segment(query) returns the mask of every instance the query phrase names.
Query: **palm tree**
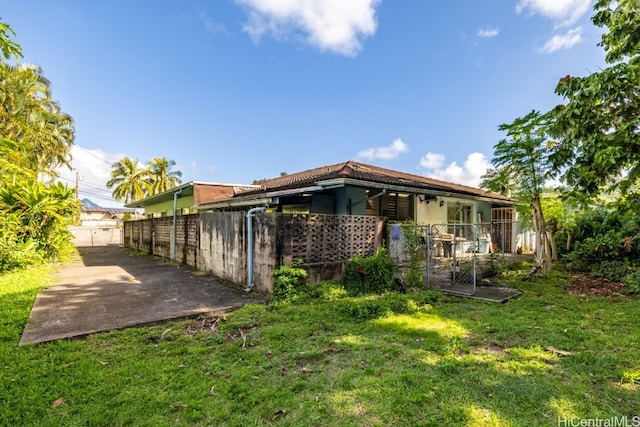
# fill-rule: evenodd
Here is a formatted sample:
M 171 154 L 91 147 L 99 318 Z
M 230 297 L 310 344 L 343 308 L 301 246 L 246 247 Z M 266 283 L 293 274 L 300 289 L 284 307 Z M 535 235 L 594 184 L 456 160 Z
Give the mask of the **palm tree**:
M 117 162 L 112 164 L 111 178 L 106 184 L 107 188 L 114 188 L 112 194 L 115 200 L 126 202 L 125 204 L 144 198 L 149 191 L 149 184 L 147 180 L 148 170 L 142 167 L 138 160 L 129 158 L 125 156 Z
M 148 175 L 147 180 L 149 187 L 149 195 L 153 195 L 164 192 L 181 184 L 181 180 L 182 172 L 170 170 L 177 164 L 174 160 L 168 160 L 164 157 L 156 157 L 147 162 L 147 167 Z
M 50 88 L 50 83 L 44 76 L 41 68 L 32 64 L 23 64 L 12 66 L 0 61 L 0 130 L 4 138 L 24 143 L 26 147 L 20 166 L 27 168 L 37 173 L 52 175 L 55 168 L 70 163 L 70 150 L 75 136 L 72 117 L 62 112 L 58 103 L 51 99 Z

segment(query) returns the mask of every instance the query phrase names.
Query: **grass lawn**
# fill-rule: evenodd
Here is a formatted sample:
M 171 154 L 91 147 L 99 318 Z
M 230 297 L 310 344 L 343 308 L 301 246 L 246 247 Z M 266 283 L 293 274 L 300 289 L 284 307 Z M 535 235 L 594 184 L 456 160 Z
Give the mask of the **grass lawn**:
M 349 298 L 328 283 L 316 287 L 295 304 L 250 305 L 221 319 L 200 318 L 89 336 L 83 339 L 17 347 L 38 289 L 51 281 L 52 268 L 44 267 L 0 277 L 0 425 L 68 426 L 257 425 L 443 425 L 509 426 L 558 425 L 558 420 L 628 417 L 630 424 L 640 413 L 640 300 L 630 297 L 603 298 L 568 295 L 562 291 L 567 277 L 553 272 L 547 279 L 513 283 L 524 295 L 503 305 L 442 296 L 431 291 L 376 297 Z

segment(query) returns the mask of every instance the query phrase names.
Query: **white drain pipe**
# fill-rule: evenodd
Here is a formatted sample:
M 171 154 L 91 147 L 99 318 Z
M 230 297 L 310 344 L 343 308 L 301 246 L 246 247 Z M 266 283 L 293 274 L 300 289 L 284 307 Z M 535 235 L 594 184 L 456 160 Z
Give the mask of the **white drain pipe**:
M 248 248 L 247 247 L 248 255 L 247 265 L 248 271 L 248 285 L 244 292 L 251 292 L 254 286 L 253 279 L 253 245 L 254 247 L 253 238 L 253 218 L 256 212 L 266 211 L 266 206 L 261 207 L 256 207 L 249 210 L 246 215 L 247 220 Z
M 173 198 L 173 237 L 172 260 L 175 261 L 177 257 L 176 253 L 177 249 L 177 220 L 176 216 L 177 212 L 177 200 L 178 196 L 183 192 L 183 188 L 174 193 Z

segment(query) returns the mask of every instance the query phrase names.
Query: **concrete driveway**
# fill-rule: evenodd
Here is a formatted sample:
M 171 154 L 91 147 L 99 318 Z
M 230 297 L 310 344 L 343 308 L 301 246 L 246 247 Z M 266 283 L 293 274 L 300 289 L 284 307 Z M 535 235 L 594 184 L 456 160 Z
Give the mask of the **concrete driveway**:
M 153 257 L 133 255 L 118 246 L 79 247 L 80 259 L 60 267 L 57 283 L 40 291 L 32 309 L 28 323 L 21 338 L 20 345 L 44 342 L 172 319 L 181 318 L 212 312 L 225 312 L 249 303 L 265 301 L 259 295 L 247 294 L 242 290 L 220 284 L 213 277 L 193 271 L 181 266 L 170 265 L 164 261 Z

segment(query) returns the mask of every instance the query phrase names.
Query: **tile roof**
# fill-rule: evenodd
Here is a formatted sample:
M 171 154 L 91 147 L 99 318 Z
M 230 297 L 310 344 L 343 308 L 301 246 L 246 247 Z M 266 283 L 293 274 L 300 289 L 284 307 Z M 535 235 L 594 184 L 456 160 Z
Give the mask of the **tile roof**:
M 353 161 L 320 167 L 259 182 L 260 188 L 244 191 L 236 196 L 243 196 L 281 190 L 292 189 L 312 185 L 318 182 L 332 179 L 347 178 L 361 181 L 407 187 L 416 189 L 437 191 L 486 197 L 508 201 L 513 200 L 503 195 L 477 188 L 393 170 Z

